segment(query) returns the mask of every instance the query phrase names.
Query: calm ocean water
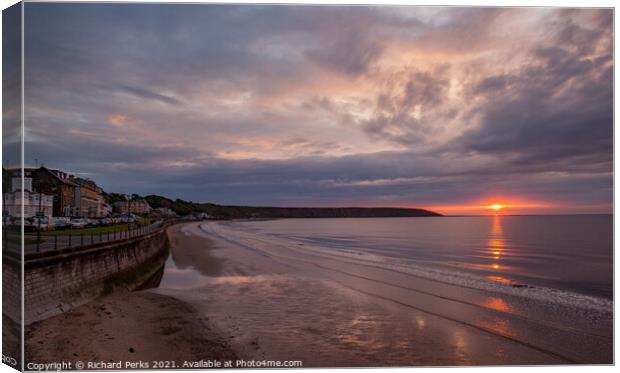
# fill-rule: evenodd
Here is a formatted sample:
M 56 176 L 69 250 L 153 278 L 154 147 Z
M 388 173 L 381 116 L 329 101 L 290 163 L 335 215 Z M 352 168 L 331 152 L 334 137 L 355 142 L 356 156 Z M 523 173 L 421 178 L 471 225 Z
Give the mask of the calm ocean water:
M 391 218 L 346 219 L 290 219 L 231 223 L 235 228 L 293 241 L 297 245 L 310 245 L 344 253 L 363 255 L 374 258 L 378 261 L 429 267 L 468 274 L 490 282 L 564 290 L 598 297 L 611 298 L 613 287 L 613 217 L 609 215 L 533 216 L 497 216 L 483 217 Z

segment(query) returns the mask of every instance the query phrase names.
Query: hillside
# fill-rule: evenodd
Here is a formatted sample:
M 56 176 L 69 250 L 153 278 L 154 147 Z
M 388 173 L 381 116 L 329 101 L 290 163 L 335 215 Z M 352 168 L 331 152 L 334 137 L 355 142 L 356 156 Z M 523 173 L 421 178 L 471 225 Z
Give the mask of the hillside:
M 197 203 L 180 199 L 172 200 L 165 197 L 154 195 L 144 197 L 153 208 L 164 207 L 170 208 L 179 215 L 183 216 L 195 213 L 206 213 L 215 218 L 230 219 L 259 218 L 337 218 L 344 217 L 420 217 L 441 216 L 440 214 L 430 211 L 422 209 L 404 208 L 388 208 L 384 207 L 376 208 L 350 207 L 316 208 L 290 207 L 233 206 L 219 205 L 208 203 Z

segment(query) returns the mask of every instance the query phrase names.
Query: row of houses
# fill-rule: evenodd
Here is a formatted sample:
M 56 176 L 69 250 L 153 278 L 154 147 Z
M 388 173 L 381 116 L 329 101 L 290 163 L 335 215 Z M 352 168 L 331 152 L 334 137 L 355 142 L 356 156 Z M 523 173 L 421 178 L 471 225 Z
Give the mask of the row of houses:
M 21 213 L 21 200 L 24 204 L 24 217 L 34 217 L 39 210 L 42 215 L 49 217 L 74 217 L 97 218 L 109 216 L 114 212 L 123 213 L 148 214 L 151 208 L 145 200 L 111 202 L 106 200 L 103 189 L 90 179 L 75 176 L 62 171 L 48 168 L 42 166 L 37 168 L 24 168 L 23 188 L 21 182 L 21 169 L 3 169 L 3 188 L 10 184 L 10 190 L 4 192 L 3 197 L 5 212 L 8 216 L 19 217 Z

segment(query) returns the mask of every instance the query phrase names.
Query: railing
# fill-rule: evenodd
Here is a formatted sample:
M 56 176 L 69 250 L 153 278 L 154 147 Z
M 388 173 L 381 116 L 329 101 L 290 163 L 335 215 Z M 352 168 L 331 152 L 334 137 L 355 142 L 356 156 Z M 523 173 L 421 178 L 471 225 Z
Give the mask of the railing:
M 54 234 L 41 234 L 39 237 L 36 233 L 28 232 L 24 238 L 24 252 L 27 253 L 64 250 L 65 249 L 86 247 L 90 246 L 123 241 L 148 235 L 169 224 L 171 222 L 161 220 L 148 225 L 137 225 L 129 226 L 128 229 L 111 229 L 106 231 L 100 230 L 98 232 L 90 231 L 80 232 L 82 229 L 73 229 L 65 231 L 54 231 Z M 62 234 L 58 232 L 67 232 L 67 234 Z

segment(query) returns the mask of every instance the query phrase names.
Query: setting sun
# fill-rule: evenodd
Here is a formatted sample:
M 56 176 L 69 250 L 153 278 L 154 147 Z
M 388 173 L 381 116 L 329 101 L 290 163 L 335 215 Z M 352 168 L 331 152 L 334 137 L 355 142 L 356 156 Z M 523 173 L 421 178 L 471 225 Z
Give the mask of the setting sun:
M 499 211 L 500 209 L 504 208 L 504 206 L 500 204 L 493 204 L 489 206 L 489 208 L 495 210 L 495 211 Z

